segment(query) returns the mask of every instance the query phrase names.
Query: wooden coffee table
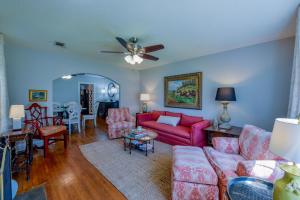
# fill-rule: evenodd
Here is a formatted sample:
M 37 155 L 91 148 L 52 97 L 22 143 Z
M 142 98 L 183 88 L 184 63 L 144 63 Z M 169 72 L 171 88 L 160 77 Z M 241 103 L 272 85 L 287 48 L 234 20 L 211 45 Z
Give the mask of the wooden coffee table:
M 136 129 L 130 130 L 128 129 L 124 129 L 122 134 L 124 143 L 124 151 L 126 151 L 128 147 L 130 155 L 131 153 L 132 148 L 137 149 L 144 151 L 146 156 L 148 155 L 148 150 L 152 150 L 152 153 L 154 153 L 154 139 L 158 136 L 157 133 L 154 132 L 150 130 L 144 129 L 141 131 L 137 131 Z

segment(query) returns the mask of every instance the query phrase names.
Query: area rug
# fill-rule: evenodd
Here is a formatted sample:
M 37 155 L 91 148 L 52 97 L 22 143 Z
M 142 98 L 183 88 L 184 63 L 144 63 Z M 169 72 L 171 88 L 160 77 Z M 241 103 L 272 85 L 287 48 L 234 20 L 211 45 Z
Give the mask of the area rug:
M 124 152 L 121 140 L 109 140 L 105 141 L 100 141 L 93 143 L 80 146 L 81 151 L 88 161 L 94 165 L 112 184 L 130 200 L 156 200 L 171 199 L 171 171 L 172 149 L 170 145 L 155 141 L 155 153 L 149 152 L 148 157 L 145 156 L 144 152 L 137 150 L 132 150 L 132 154 L 130 155 L 128 150 Z
M 28 191 L 17 195 L 14 200 L 47 200 L 46 193 L 44 185 L 40 185 L 42 186 L 39 186 Z

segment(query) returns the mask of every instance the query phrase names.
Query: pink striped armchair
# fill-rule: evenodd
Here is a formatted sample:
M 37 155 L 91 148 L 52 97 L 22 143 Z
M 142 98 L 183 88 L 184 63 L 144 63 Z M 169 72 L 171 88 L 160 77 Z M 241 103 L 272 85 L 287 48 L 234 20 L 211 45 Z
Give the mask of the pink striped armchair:
M 106 119 L 106 123 L 108 124 L 108 135 L 109 139 L 111 139 L 118 138 L 122 136 L 122 129 L 126 129 L 128 128 L 130 129 L 135 127 L 135 117 L 131 116 L 130 111 L 129 113 L 129 108 L 112 108 L 108 110 L 108 115 Z

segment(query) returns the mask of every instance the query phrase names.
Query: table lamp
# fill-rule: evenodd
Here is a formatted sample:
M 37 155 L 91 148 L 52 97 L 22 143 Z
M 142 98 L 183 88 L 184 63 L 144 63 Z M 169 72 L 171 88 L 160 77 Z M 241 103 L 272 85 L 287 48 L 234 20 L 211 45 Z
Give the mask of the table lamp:
M 150 101 L 150 95 L 146 93 L 141 93 L 140 96 L 140 101 L 142 101 L 143 102 L 142 107 L 142 111 L 143 113 L 147 112 L 148 108 L 147 107 L 147 101 Z
M 294 119 L 279 118 L 275 120 L 275 122 L 271 138 L 270 145 L 270 150 L 274 153 L 284 158 L 289 161 L 294 163 L 290 165 L 286 164 L 279 166 L 285 173 L 283 178 L 276 181 L 273 196 L 274 200 L 293 200 L 300 199 L 300 168 L 296 164 L 300 164 L 300 120 Z
M 24 105 L 11 105 L 9 114 L 9 118 L 12 118 L 13 120 L 13 131 L 16 131 L 21 130 L 22 126 L 21 122 L 21 118 L 25 116 Z
M 227 108 L 230 101 L 236 101 L 236 97 L 234 88 L 232 87 L 223 87 L 217 89 L 217 93 L 215 99 L 216 101 L 220 101 L 223 105 L 223 111 L 220 117 L 220 121 L 222 122 L 219 128 L 226 129 L 231 129 L 231 125 L 229 123 L 231 119 L 228 112 Z

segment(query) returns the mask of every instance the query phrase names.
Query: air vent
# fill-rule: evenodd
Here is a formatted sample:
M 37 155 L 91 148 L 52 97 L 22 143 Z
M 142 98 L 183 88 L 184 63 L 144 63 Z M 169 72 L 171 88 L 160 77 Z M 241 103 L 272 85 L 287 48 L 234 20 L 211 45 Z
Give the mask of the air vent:
M 57 41 L 55 41 L 54 44 L 59 47 L 64 48 L 65 48 L 65 43 Z

